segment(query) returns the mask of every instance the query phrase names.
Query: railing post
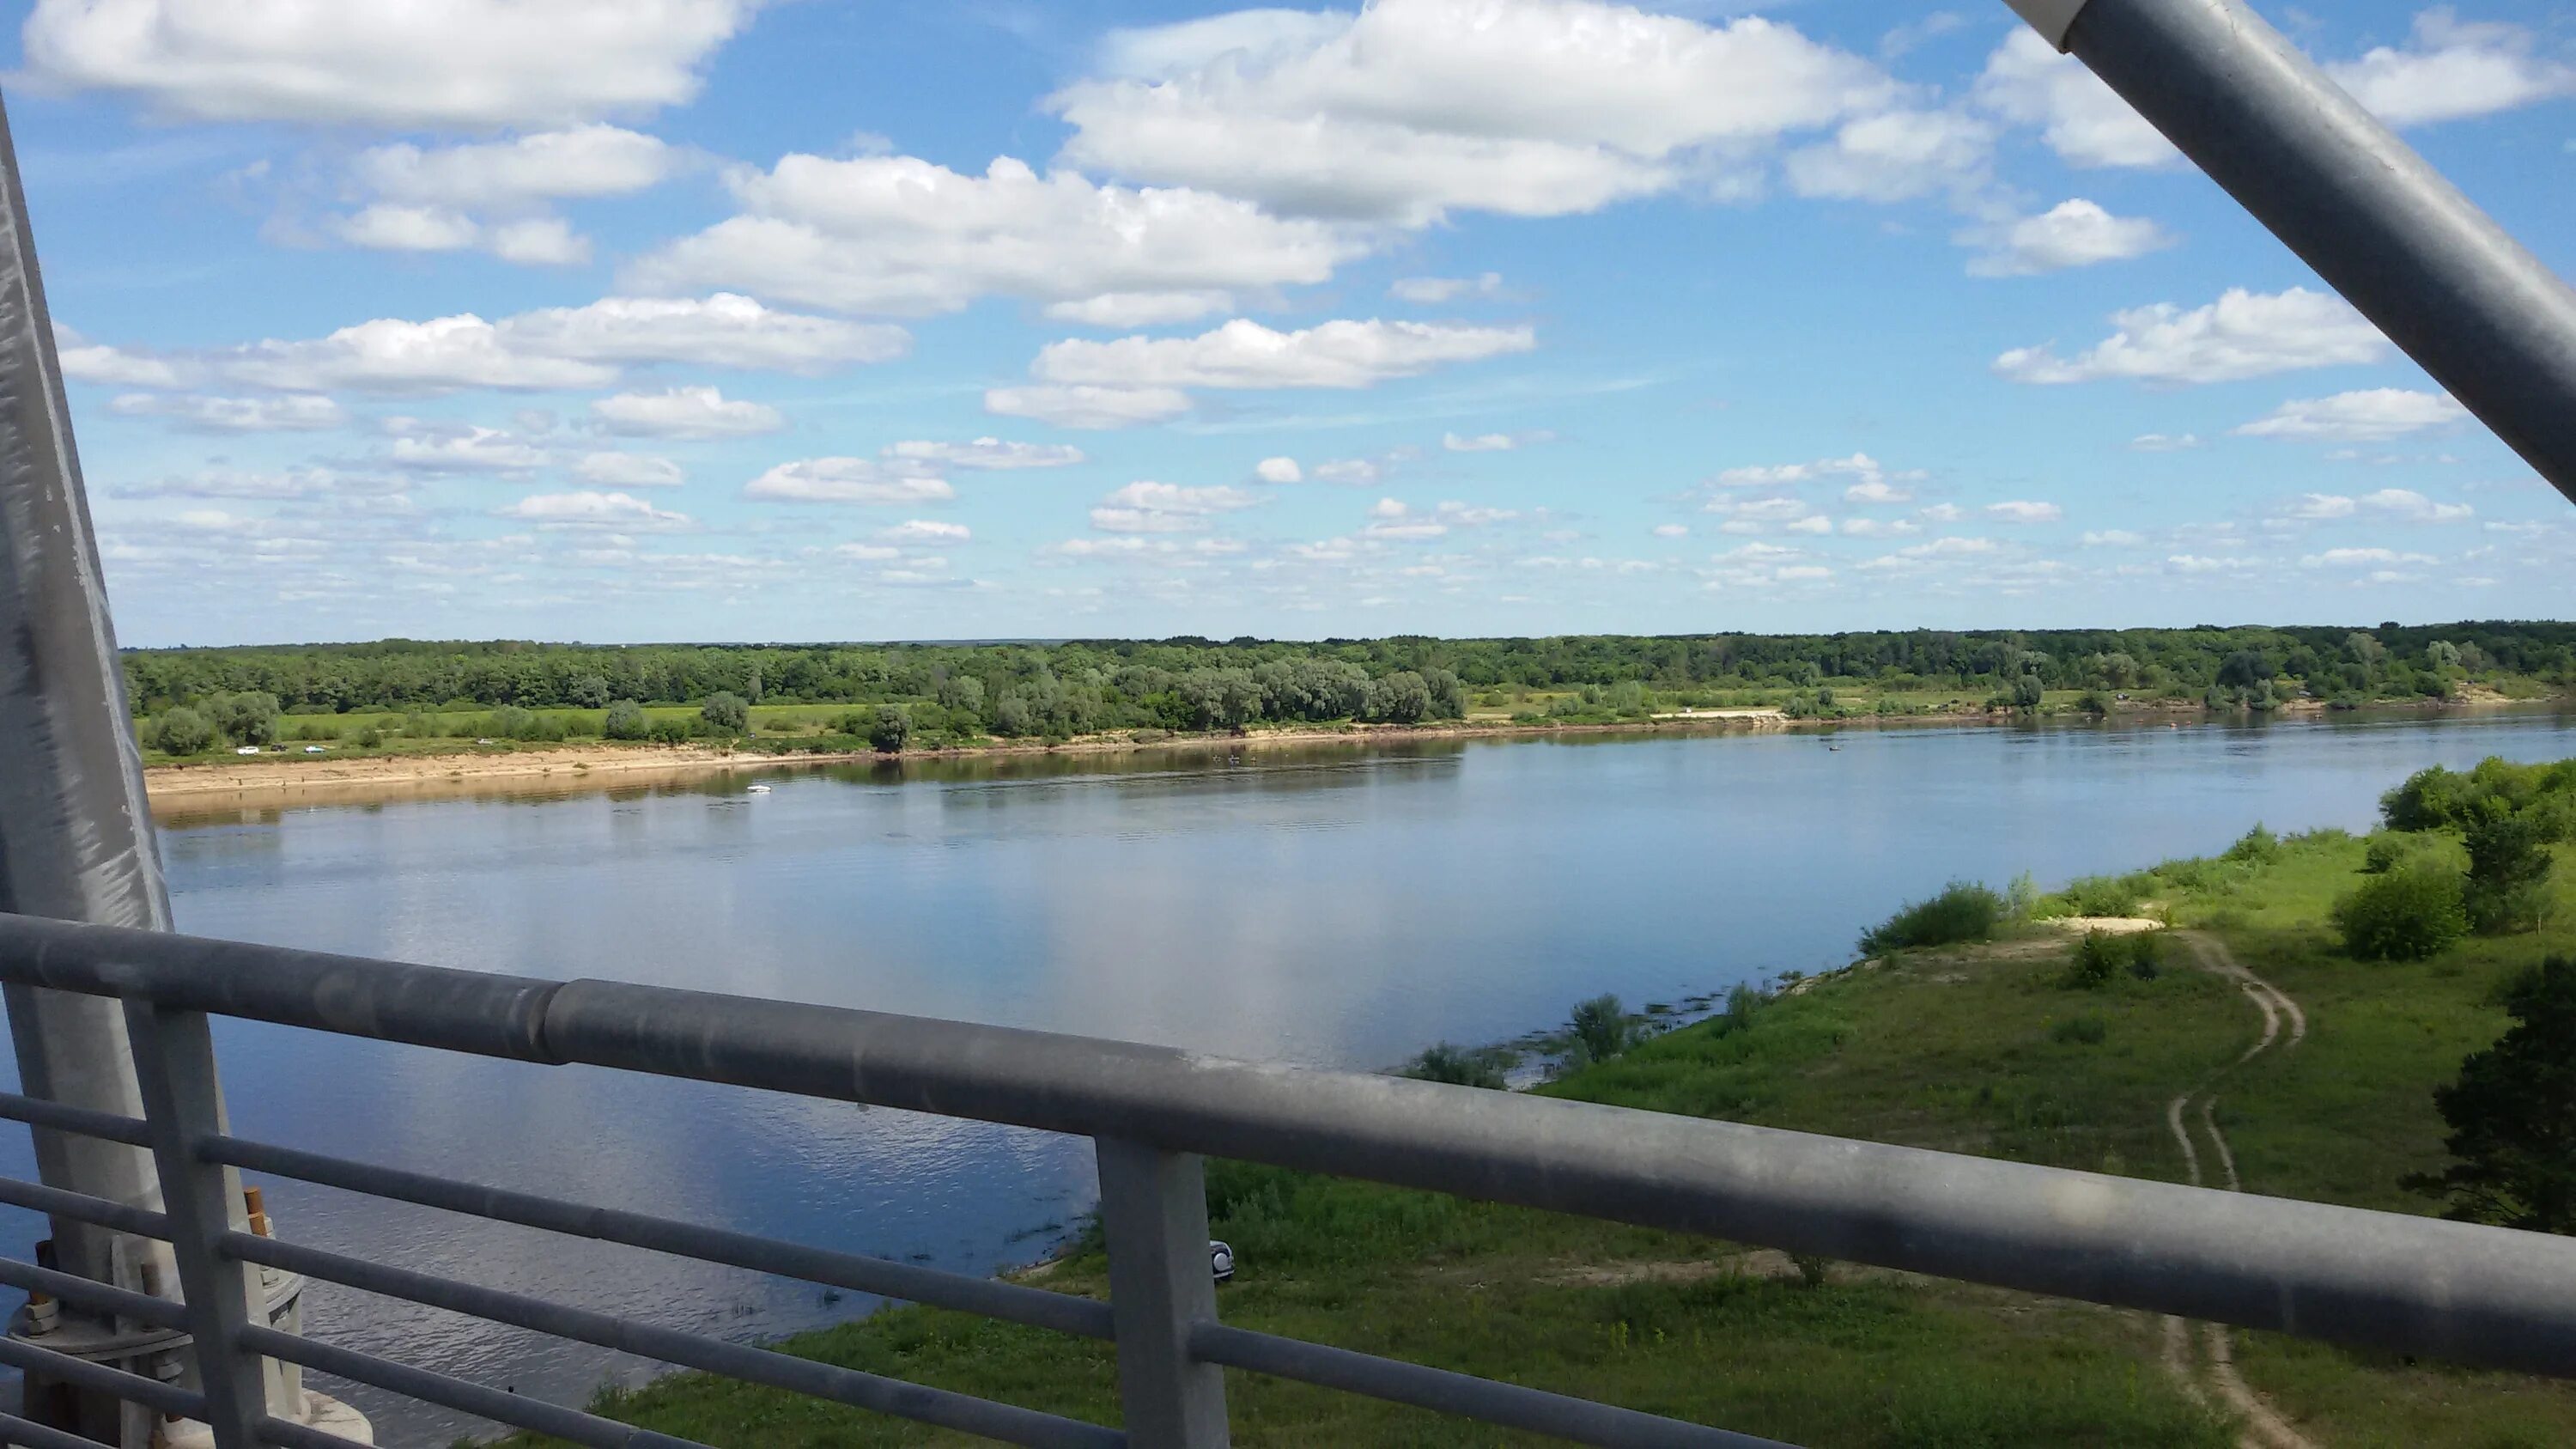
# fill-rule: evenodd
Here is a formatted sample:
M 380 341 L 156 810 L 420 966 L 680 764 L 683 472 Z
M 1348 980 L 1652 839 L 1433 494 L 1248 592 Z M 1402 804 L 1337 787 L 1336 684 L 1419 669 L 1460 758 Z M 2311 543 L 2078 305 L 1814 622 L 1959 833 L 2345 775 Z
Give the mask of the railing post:
M 1217 1317 L 1210 1257 L 1203 1168 L 1200 1157 L 1104 1137 L 1096 1145 L 1123 1416 L 1130 1443 L 1140 1449 L 1222 1449 L 1229 1441 L 1222 1368 L 1194 1359 L 1187 1348 L 1190 1326 Z
M 243 1329 L 255 1318 L 266 1325 L 265 1304 L 256 1300 L 257 1280 L 243 1263 L 220 1252 L 220 1238 L 233 1227 L 233 1192 L 226 1169 L 197 1155 L 197 1144 L 223 1131 L 210 1027 L 204 1013 L 166 1008 L 139 998 L 127 998 L 124 1011 L 148 1121 L 208 1419 L 217 1449 L 259 1449 L 258 1423 L 268 1413 L 264 1360 L 242 1348 Z

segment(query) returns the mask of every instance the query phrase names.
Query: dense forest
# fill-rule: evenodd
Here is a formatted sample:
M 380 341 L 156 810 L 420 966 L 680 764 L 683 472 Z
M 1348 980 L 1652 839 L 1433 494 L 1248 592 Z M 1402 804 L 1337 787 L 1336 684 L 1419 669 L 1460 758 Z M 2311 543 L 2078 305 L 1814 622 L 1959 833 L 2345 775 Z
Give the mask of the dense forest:
M 1483 639 L 1063 641 L 1054 643 L 596 646 L 518 642 L 385 641 L 363 644 L 129 651 L 124 660 L 131 705 L 141 717 L 187 709 L 226 735 L 241 734 L 213 717 L 262 705 L 289 715 L 631 706 L 720 704 L 711 722 L 740 704 L 843 704 L 907 710 L 948 734 L 1062 737 L 1120 728 L 1221 729 L 1268 721 L 1378 720 L 1404 723 L 1462 716 L 1473 703 L 1513 709 L 1536 697 L 1619 716 L 1647 704 L 1721 704 L 1764 693 L 1802 713 L 1845 713 L 1835 694 L 1952 696 L 1971 705 L 2034 708 L 2046 690 L 2088 690 L 2088 700 L 2169 700 L 2260 710 L 2303 697 L 2338 704 L 2454 695 L 2464 684 L 2503 681 L 2558 690 L 2576 683 L 2576 624 L 2467 621 L 2455 625 L 1994 632 L 1913 631 L 1809 635 L 1577 636 Z

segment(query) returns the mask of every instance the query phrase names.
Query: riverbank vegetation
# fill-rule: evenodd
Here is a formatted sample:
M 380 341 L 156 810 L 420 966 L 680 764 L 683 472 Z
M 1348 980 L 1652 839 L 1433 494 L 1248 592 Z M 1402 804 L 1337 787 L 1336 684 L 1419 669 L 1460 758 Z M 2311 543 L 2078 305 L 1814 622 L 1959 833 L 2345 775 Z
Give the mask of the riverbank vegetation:
M 1576 1013 L 1616 1048 L 1531 1089 L 1552 1095 L 2153 1178 L 2186 1177 L 2164 1104 L 2216 1081 L 2214 1114 L 2247 1191 L 2398 1211 L 2525 1215 L 2576 1168 L 2547 1122 L 2563 1120 L 2576 1025 L 2576 973 L 2539 962 L 2576 953 L 2576 880 L 2556 813 L 2576 767 L 2419 774 L 2383 802 L 2390 830 L 2279 835 L 2257 828 L 2225 852 L 2039 893 L 2005 890 L 1988 941 L 1898 948 L 1769 994 L 1749 987 L 1705 1019 L 1657 1033 L 1607 1002 Z M 1272 1169 L 1211 1163 L 1211 1223 L 1242 1265 L 1220 1298 L 1228 1321 L 1821 1446 L 2233 1445 L 2239 1432 L 2218 1400 L 2168 1373 L 2152 1317 Z M 2235 1362 L 2256 1391 L 2320 1444 L 2539 1446 L 2576 1442 L 2576 1388 L 2240 1331 Z M 930 1310 L 901 1308 L 786 1343 L 799 1354 L 1114 1423 L 1114 1366 L 1107 1348 Z M 2364 959 L 2337 925 L 2337 906 L 2398 870 L 2471 876 L 2464 824 L 2501 816 L 2535 821 L 2543 861 L 2528 914 L 2495 918 L 2419 960 Z M 715 1445 L 842 1446 L 938 1442 L 915 1427 L 689 1374 L 603 1397 L 607 1412 Z M 1238 1444 L 1537 1444 L 1402 1409 L 1242 1374 L 1228 1375 Z M 2243 963 L 2303 1007 L 2301 1043 L 2239 1063 L 2260 1022 L 2234 982 L 2203 968 L 2203 946 Z M 2050 916 L 2143 913 L 2198 934 L 2164 946 L 2050 928 Z M 1102 1295 L 1107 1275 L 1095 1241 L 1040 1270 L 1047 1287 Z M 1416 1061 L 1416 1074 L 1492 1086 L 1496 1062 L 1450 1047 Z
M 1497 725 L 1640 723 L 1686 712 L 1752 708 L 1812 719 L 2002 712 L 2097 714 L 2148 707 L 2235 710 L 2557 694 L 2576 684 L 2576 624 L 2465 623 L 2435 627 L 1872 633 L 1819 636 L 1726 635 L 1455 640 L 1414 637 L 1298 643 L 1247 639 L 966 644 L 605 646 L 392 640 L 363 644 L 128 651 L 123 664 L 140 740 L 166 758 L 276 743 L 398 753 L 470 748 L 480 741 L 758 739 L 819 747 L 874 749 L 881 733 L 912 749 L 1144 733 L 1472 720 Z M 719 696 L 742 701 L 743 711 L 706 712 Z

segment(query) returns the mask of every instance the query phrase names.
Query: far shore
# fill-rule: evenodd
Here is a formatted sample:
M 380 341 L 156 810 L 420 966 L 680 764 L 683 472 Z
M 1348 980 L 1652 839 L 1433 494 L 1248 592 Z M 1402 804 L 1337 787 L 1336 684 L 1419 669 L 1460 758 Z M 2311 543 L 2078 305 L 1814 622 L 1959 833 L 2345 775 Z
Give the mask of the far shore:
M 1726 708 L 1673 712 L 1640 722 L 1524 724 L 1479 720 L 1417 726 L 1356 725 L 1338 729 L 1263 730 L 1242 734 L 1176 734 L 1151 741 L 1108 735 L 1056 743 L 1018 742 L 888 756 L 869 751 L 830 752 L 694 745 L 679 747 L 598 742 L 577 745 L 495 746 L 432 754 L 371 755 L 338 752 L 318 757 L 289 752 L 150 766 L 144 773 L 149 801 L 157 814 L 193 814 L 232 806 L 269 808 L 655 784 L 729 771 L 872 762 L 952 761 L 1033 756 L 1181 752 L 1457 739 L 1740 732 L 2005 722 L 2011 715 L 1978 711 L 1833 720 L 1793 719 L 1775 708 Z M 2147 705 L 2135 714 L 2166 718 L 2203 712 Z M 2306 716 L 2323 710 L 2289 705 L 2280 712 Z M 2490 707 L 2500 701 L 2468 701 L 2470 707 Z

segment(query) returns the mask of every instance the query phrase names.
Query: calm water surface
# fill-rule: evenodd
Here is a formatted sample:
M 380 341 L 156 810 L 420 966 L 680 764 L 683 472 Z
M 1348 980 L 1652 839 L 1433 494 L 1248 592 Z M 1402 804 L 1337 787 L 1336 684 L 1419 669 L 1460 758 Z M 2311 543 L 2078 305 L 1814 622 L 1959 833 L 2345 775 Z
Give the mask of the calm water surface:
M 2259 819 L 2279 830 L 2369 825 L 2377 793 L 2423 764 L 2576 756 L 2576 716 L 2517 713 L 2216 727 L 1906 728 L 1758 736 L 1443 743 L 1206 755 L 1063 758 L 739 774 L 676 787 L 195 817 L 166 823 L 160 841 L 182 930 L 551 978 L 592 976 L 1151 1041 L 1255 1058 L 1364 1069 L 1394 1064 L 1432 1040 L 1495 1041 L 1560 1020 L 1571 1001 L 1606 990 L 1639 1005 L 1844 962 L 1858 928 L 1955 877 L 2052 881 L 2219 849 Z M 1088 1144 L 1009 1129 L 579 1069 L 540 1069 L 229 1022 L 217 1028 L 235 1129 L 267 1140 L 979 1273 L 1040 1257 L 1091 1204 Z M 295 1239 L 675 1326 L 752 1339 L 837 1320 L 868 1306 L 762 1277 L 275 1182 L 270 1211 Z M 644 1364 L 316 1284 L 307 1317 L 316 1336 L 569 1402 Z M 441 1444 L 471 1425 L 355 1390 L 392 1446 Z M 0 1171 L 32 1177 L 23 1135 L 10 1133 Z M 40 1229 L 17 1213 L 0 1230 L 21 1244 Z

